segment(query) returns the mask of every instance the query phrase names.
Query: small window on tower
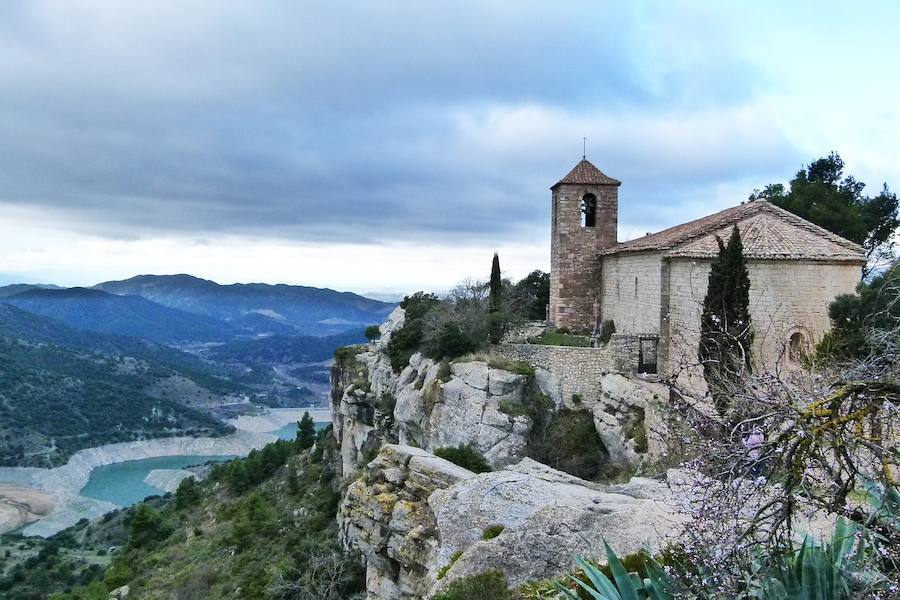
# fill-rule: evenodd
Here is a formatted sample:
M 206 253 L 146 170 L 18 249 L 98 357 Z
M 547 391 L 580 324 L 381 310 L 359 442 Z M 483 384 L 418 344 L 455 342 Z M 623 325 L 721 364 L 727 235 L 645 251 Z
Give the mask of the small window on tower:
M 582 215 L 581 224 L 582 227 L 595 227 L 596 221 L 596 214 L 597 202 L 596 197 L 592 194 L 588 193 L 583 196 L 581 204 L 581 211 Z

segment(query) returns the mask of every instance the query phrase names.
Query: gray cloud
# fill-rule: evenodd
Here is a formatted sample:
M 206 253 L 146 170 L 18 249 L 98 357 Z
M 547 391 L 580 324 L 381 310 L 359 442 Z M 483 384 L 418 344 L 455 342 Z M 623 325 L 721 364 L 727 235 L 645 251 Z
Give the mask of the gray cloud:
M 512 238 L 547 224 L 549 187 L 577 161 L 580 136 L 590 137 L 590 155 L 601 168 L 624 181 L 622 219 L 654 228 L 670 224 L 726 183 L 764 181 L 799 161 L 797 151 L 771 115 L 753 105 L 765 77 L 731 45 L 737 27 L 726 14 L 706 14 L 687 4 L 650 16 L 642 8 L 602 6 L 597 3 L 489 2 L 172 2 L 22 1 L 0 7 L 0 204 L 33 206 L 77 231 L 124 238 L 172 231 L 192 236 L 230 233 L 323 241 Z

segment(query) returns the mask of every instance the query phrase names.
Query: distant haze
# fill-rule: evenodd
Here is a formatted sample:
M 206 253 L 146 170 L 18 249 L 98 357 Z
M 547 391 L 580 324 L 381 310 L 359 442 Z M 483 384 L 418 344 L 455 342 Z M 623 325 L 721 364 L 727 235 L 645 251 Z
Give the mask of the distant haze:
M 583 136 L 591 161 L 622 182 L 619 239 L 627 239 L 737 204 L 759 185 L 786 180 L 805 163 L 837 149 L 851 173 L 877 190 L 883 181 L 900 186 L 896 146 L 900 131 L 896 70 L 900 49 L 896 33 L 900 5 L 889 2 L 754 3 L 534 2 L 300 2 L 208 0 L 186 3 L 169 0 L 11 0 L 0 11 L 0 283 L 25 281 L 80 285 L 144 274 L 189 273 L 222 282 L 290 283 L 382 294 L 448 288 L 466 276 L 487 277 L 492 253 L 498 250 L 505 274 L 515 279 L 549 265 L 549 188 L 581 158 Z

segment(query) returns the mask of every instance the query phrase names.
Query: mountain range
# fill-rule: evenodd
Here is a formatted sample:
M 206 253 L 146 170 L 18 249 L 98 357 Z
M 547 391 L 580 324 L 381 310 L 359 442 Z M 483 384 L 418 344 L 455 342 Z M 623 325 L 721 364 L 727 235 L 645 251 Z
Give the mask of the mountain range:
M 225 285 L 188 275 L 142 275 L 123 280 L 100 283 L 93 288 L 114 294 L 139 296 L 164 306 L 224 321 L 234 328 L 250 330 L 257 333 L 327 335 L 382 322 L 396 304 L 374 300 L 349 292 L 339 292 L 329 289 L 281 284 L 274 285 L 257 283 Z

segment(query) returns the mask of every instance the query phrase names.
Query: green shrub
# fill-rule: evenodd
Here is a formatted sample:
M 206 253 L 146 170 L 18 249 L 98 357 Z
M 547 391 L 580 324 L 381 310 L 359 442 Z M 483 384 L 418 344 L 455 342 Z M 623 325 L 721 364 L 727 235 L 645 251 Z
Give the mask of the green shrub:
M 446 590 L 434 596 L 432 600 L 510 600 L 512 596 L 502 571 L 497 570 L 487 571 L 487 572 L 457 580 L 451 583 Z
M 364 335 L 369 341 L 373 341 L 379 338 L 381 335 L 380 329 L 378 325 L 369 325 L 364 331 Z
M 557 332 L 548 332 L 536 337 L 529 338 L 528 342 L 532 344 L 558 346 L 581 347 L 590 347 L 590 338 L 585 336 L 566 334 Z
M 382 413 L 386 415 L 393 415 L 393 412 L 396 405 L 396 399 L 394 395 L 389 393 L 383 393 L 380 397 L 377 404 L 377 409 Z
M 543 428 L 538 424 L 534 427 L 528 453 L 531 458 L 580 478 L 592 480 L 608 475 L 608 452 L 597 434 L 591 413 L 586 410 L 573 410 L 562 408 L 551 416 Z
M 500 535 L 505 528 L 503 525 L 498 524 L 492 525 L 485 529 L 482 536 L 482 540 L 489 540 L 494 538 Z
M 181 480 L 176 490 L 176 509 L 184 509 L 195 505 L 201 500 L 201 487 L 195 477 L 191 476 Z
M 161 513 L 146 503 L 140 503 L 131 518 L 129 543 L 136 548 L 152 545 L 168 537 L 172 530 Z
M 487 358 L 488 366 L 495 369 L 504 370 L 520 375 L 531 377 L 535 375 L 535 369 L 529 364 L 523 361 L 517 361 L 491 355 Z
M 571 399 L 574 404 L 580 404 L 583 400 L 582 396 L 581 395 L 577 393 L 572 395 Z
M 445 322 L 440 328 L 432 343 L 426 352 L 428 356 L 436 360 L 447 359 L 452 359 L 474 351 L 481 345 L 481 341 L 476 339 L 462 330 L 459 324 L 452 322 Z
M 490 472 L 492 470 L 489 464 L 485 458 L 472 444 L 462 445 L 455 447 L 447 447 L 439 448 L 434 451 L 435 455 L 473 472 L 478 473 Z
M 528 406 L 521 403 L 507 400 L 501 400 L 498 405 L 498 409 L 502 412 L 512 417 L 523 416 L 530 416 L 531 412 Z
M 386 349 L 388 355 L 394 372 L 401 372 L 409 363 L 410 358 L 418 351 L 422 342 L 424 334 L 424 327 L 421 320 L 409 321 L 401 328 L 393 333 Z
M 359 346 L 343 346 L 335 350 L 335 360 L 339 363 L 345 363 L 353 359 L 355 359 L 356 355 L 363 351 L 363 348 Z
M 458 550 L 451 555 L 449 562 L 438 570 L 436 577 L 439 580 L 443 579 L 458 559 L 462 556 L 463 552 L 462 550 Z

